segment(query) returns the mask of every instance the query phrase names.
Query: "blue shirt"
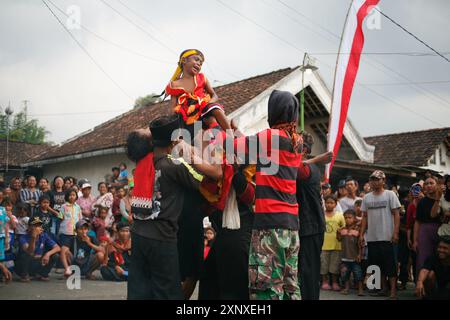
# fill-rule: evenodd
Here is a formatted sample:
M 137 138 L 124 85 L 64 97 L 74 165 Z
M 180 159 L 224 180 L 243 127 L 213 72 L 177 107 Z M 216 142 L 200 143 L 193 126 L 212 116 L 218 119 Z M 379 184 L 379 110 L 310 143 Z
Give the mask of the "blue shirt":
M 6 211 L 4 207 L 0 206 L 0 238 L 5 238 L 6 234 L 6 226 L 9 219 L 8 218 Z
M 54 241 L 49 237 L 47 233 L 43 232 L 38 238 L 36 242 L 35 247 L 34 255 L 37 256 L 42 256 L 56 245 L 57 245 L 55 241 Z M 23 253 L 23 247 L 25 244 L 29 244 L 31 238 L 31 234 L 28 233 L 20 238 L 19 242 L 20 246 L 20 249 Z

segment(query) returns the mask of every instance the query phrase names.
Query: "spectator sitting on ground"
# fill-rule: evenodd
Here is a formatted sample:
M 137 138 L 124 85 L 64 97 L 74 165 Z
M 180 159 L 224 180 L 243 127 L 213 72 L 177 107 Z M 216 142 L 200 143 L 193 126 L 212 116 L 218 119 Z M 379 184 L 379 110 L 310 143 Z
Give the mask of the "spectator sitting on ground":
M 423 298 L 437 300 L 450 300 L 450 237 L 446 236 L 447 237 L 441 237 L 437 249 L 437 253 L 433 256 L 429 257 L 424 264 L 423 268 L 420 270 L 416 287 L 416 293 L 419 298 Z
M 92 273 L 100 267 L 104 260 L 104 249 L 99 244 L 96 238 L 88 236 L 89 228 L 89 223 L 85 218 L 76 223 L 76 236 L 71 247 L 65 253 L 65 257 L 67 266 L 74 265 L 80 267 L 81 275 L 86 277 L 86 279 L 94 279 Z
M 38 280 L 47 281 L 49 280 L 49 273 L 59 258 L 57 253 L 59 253 L 61 249 L 57 243 L 51 239 L 49 235 L 43 230 L 43 223 L 39 217 L 37 216 L 30 219 L 28 233 L 20 238 L 19 247 L 20 245 L 20 252 L 16 261 L 16 272 L 20 277 L 22 282 L 30 282 L 30 276 L 34 277 Z
M 108 252 L 108 262 L 107 266 L 103 266 L 100 270 L 104 280 L 115 281 L 126 281 L 128 278 L 128 271 L 130 262 L 131 252 L 131 242 L 130 227 L 128 223 L 124 222 L 118 222 L 117 225 L 118 239 L 113 242 L 109 247 Z

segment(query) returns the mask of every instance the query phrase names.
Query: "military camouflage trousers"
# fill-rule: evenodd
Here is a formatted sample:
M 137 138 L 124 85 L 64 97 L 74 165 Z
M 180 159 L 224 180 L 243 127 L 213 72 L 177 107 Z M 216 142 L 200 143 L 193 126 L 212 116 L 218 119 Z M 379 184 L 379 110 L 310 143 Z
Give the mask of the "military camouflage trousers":
M 249 279 L 250 299 L 255 300 L 300 300 L 300 292 L 297 273 L 298 269 L 299 239 L 298 231 L 283 229 L 267 229 L 265 230 L 253 230 L 252 233 L 249 260 Z

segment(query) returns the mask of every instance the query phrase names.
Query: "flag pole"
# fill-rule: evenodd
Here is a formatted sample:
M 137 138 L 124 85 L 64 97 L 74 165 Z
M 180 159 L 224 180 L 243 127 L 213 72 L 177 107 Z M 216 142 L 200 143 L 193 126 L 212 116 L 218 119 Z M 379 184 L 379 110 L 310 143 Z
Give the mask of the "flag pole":
M 342 30 L 338 52 L 336 60 L 334 76 L 333 81 L 333 88 L 331 94 L 330 114 L 328 127 L 327 138 L 327 151 L 329 151 L 330 143 L 330 128 L 332 121 L 332 108 L 334 100 L 335 83 L 336 79 L 337 69 L 340 56 L 340 53 L 343 40 L 343 37 L 345 33 L 348 18 L 353 4 L 353 0 L 351 0 L 349 8 L 347 11 L 346 17 L 344 21 L 344 26 Z M 325 165 L 325 182 L 328 182 L 330 177 L 328 176 L 329 172 L 330 163 Z M 333 157 L 337 158 L 337 155 L 333 155 Z

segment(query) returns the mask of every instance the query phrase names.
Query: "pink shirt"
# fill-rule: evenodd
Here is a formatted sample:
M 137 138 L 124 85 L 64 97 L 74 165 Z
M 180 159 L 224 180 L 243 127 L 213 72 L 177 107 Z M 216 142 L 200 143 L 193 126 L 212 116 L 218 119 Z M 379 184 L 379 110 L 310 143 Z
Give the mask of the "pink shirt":
M 96 199 L 94 196 L 90 195 L 87 198 L 83 197 L 79 197 L 77 201 L 76 202 L 80 207 L 82 211 L 83 216 L 91 218 L 93 214 L 92 209 L 92 205 L 95 203 Z

